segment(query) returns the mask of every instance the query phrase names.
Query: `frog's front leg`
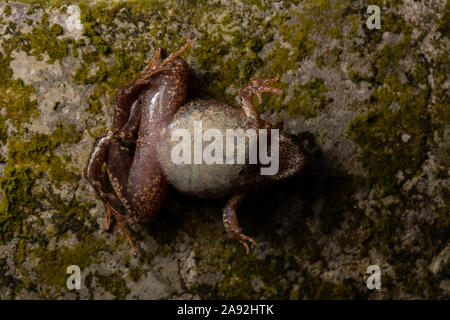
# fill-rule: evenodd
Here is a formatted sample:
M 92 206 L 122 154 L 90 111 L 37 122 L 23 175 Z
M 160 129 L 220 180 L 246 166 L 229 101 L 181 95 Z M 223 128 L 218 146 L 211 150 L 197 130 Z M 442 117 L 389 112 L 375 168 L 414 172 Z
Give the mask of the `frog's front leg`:
M 256 241 L 250 237 L 247 236 L 242 233 L 242 228 L 239 227 L 236 210 L 245 198 L 248 193 L 242 192 L 244 193 L 237 194 L 231 197 L 223 210 L 223 219 L 224 227 L 229 237 L 240 242 L 246 249 L 247 255 L 250 250 L 247 241 L 251 243 L 252 246 L 256 246 Z
M 277 88 L 271 87 L 270 84 L 279 80 L 279 75 L 271 79 L 261 80 L 256 80 L 252 78 L 250 80 L 246 87 L 240 92 L 240 98 L 242 102 L 242 107 L 244 112 L 249 119 L 256 122 L 257 124 L 261 125 L 261 120 L 256 110 L 256 107 L 253 101 L 253 96 L 257 95 L 259 103 L 262 103 L 262 92 L 268 92 L 280 95 L 282 94 L 282 90 Z

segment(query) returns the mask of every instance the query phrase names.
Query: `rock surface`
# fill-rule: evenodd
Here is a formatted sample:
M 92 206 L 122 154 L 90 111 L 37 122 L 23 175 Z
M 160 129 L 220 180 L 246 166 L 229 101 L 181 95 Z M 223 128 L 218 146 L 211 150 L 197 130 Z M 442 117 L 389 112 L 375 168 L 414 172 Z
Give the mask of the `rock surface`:
M 387 299 L 450 298 L 449 192 L 449 103 L 449 5 L 445 0 L 423 1 L 402 0 L 371 1 L 381 7 L 381 30 L 367 28 L 366 2 L 358 1 L 198 1 L 61 1 L 0 2 L 0 189 L 0 299 L 179 299 L 244 298 L 255 299 Z M 181 47 L 190 32 L 195 32 L 198 38 L 183 56 L 191 67 L 191 98 L 207 97 L 238 106 L 235 96 L 252 75 L 259 79 L 280 73 L 284 97 L 265 96 L 259 108 L 263 118 L 298 136 L 312 154 L 313 164 L 301 177 L 251 195 L 239 210 L 240 223 L 248 235 L 254 236 L 259 245 L 248 256 L 240 245 L 226 238 L 220 215 L 226 200 L 200 200 L 186 197 L 171 190 L 160 216 L 152 225 L 134 225 L 129 228 L 140 253 L 136 259 L 117 225 L 109 232 L 104 232 L 104 208 L 81 174 L 96 137 L 111 127 L 114 89 L 131 80 L 145 67 L 159 45 L 167 54 Z M 66 267 L 77 264 L 81 270 L 81 290 L 68 290 Z M 368 266 L 379 265 L 381 272 L 381 290 L 368 290 L 366 283 Z

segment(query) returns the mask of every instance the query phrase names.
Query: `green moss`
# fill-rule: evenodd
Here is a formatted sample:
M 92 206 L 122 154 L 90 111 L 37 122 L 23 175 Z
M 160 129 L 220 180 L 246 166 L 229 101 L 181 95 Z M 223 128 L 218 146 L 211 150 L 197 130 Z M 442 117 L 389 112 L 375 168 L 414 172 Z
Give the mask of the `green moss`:
M 353 120 L 348 129 L 349 137 L 362 147 L 362 163 L 368 172 L 368 182 L 371 186 L 376 183 L 384 187 L 386 193 L 398 192 L 399 186 L 396 177 L 397 171 L 403 171 L 408 178 L 415 175 L 419 172 L 422 162 L 426 159 L 427 146 L 426 142 L 431 132 L 431 122 L 430 115 L 427 109 L 428 89 L 423 90 L 412 88 L 407 85 L 402 85 L 398 78 L 394 75 L 386 79 L 390 87 L 380 87 L 374 90 L 371 99 L 378 107 L 366 114 Z M 411 138 L 406 142 L 402 141 L 401 135 L 408 134 Z M 399 105 L 397 110 L 392 110 L 392 104 Z
M 271 23 L 275 23 L 283 38 L 290 44 L 291 48 L 277 47 L 265 62 L 257 54 L 273 36 L 269 33 L 263 36 L 255 35 L 252 31 L 257 29 L 258 21 L 250 21 L 248 31 L 236 30 L 233 25 L 234 21 L 225 14 L 221 22 L 221 32 L 216 33 L 209 29 L 205 38 L 201 32 L 192 49 L 192 56 L 199 68 L 208 71 L 194 88 L 196 95 L 211 98 L 234 104 L 234 97 L 227 92 L 230 87 L 239 88 L 243 87 L 250 77 L 261 71 L 267 77 L 297 68 L 300 61 L 312 53 L 315 44 L 308 35 L 313 31 L 321 28 L 316 18 L 320 17 L 320 10 L 331 10 L 330 4 L 326 2 L 309 2 L 305 12 L 301 14 L 294 10 L 282 17 L 277 15 Z M 91 4 L 83 1 L 79 3 L 82 10 L 82 21 L 84 25 L 84 35 L 89 38 L 89 43 L 96 49 L 89 51 L 83 50 L 83 64 L 75 73 L 74 80 L 80 83 L 97 85 L 93 94 L 89 97 L 87 110 L 95 115 L 103 109 L 103 104 L 111 105 L 114 89 L 129 81 L 139 73 L 146 63 L 145 57 L 150 45 L 139 41 L 131 42 L 135 35 L 123 30 L 130 40 L 122 41 L 127 50 L 118 50 L 114 35 L 104 31 L 116 28 L 115 19 L 124 20 L 134 23 L 142 23 L 145 27 L 154 22 L 154 18 L 145 13 L 149 6 L 161 9 L 154 14 L 169 19 L 165 25 L 169 26 L 171 17 L 164 16 L 166 8 L 159 2 L 146 3 L 142 1 L 134 1 L 132 5 L 128 3 L 108 4 L 103 3 Z M 174 31 L 165 27 L 157 34 L 165 34 L 158 44 L 172 51 L 179 48 L 184 41 Z M 205 14 L 215 6 L 206 4 L 193 7 L 187 2 L 180 10 L 189 10 L 195 27 L 202 31 L 204 27 L 197 24 Z M 280 99 L 271 98 L 268 102 L 272 110 L 281 108 Z M 227 28 L 232 36 L 231 42 L 224 40 L 222 27 Z M 114 54 L 116 65 L 105 64 L 104 58 Z M 319 109 L 324 103 L 323 97 L 319 97 L 314 109 Z M 311 116 L 314 112 L 309 110 L 301 113 Z M 80 46 L 72 44 L 75 53 Z M 211 26 L 218 23 L 211 20 Z M 133 48 L 132 56 L 128 48 Z M 291 106 L 288 110 L 296 109 Z M 90 70 L 97 70 L 93 74 Z
M 67 168 L 70 159 L 64 156 L 58 156 L 53 151 L 63 144 L 70 144 L 78 142 L 81 137 L 81 135 L 75 131 L 75 126 L 65 126 L 58 124 L 52 135 L 35 134 L 28 141 L 19 136 L 13 136 L 9 138 L 8 148 L 7 165 L 4 173 L 0 181 L 3 200 L 0 207 L 0 225 L 2 232 L 1 240 L 3 243 L 9 241 L 15 233 L 18 237 L 27 237 L 27 231 L 24 227 L 23 221 L 29 216 L 35 214 L 40 208 L 41 199 L 47 197 L 42 191 L 36 192 L 32 191 L 37 179 L 47 173 L 57 187 L 61 181 L 77 184 L 79 177 L 74 168 L 70 169 Z
M 0 115 L 0 142 L 4 144 L 7 140 L 7 123 L 6 125 L 7 118 L 4 116 Z
M 26 13 L 28 15 L 30 15 L 34 13 L 35 11 L 35 7 L 31 5 L 30 5 Z
M 295 12 L 296 17 L 291 18 L 295 21 L 286 20 L 285 17 L 279 17 L 277 20 L 279 29 L 283 37 L 292 47 L 294 49 L 292 53 L 295 57 L 295 60 L 300 61 L 311 54 L 313 49 L 315 45 L 314 41 L 310 39 L 309 35 L 313 27 L 314 23 L 313 19 L 306 14 L 302 14 Z
M 31 118 L 36 117 L 39 113 L 36 100 L 30 100 L 30 96 L 35 92 L 34 88 L 30 85 L 25 85 L 21 79 L 12 80 L 12 71 L 9 67 L 9 60 L 8 65 L 5 67 L 0 66 L 1 71 L 5 71 L 3 80 L 0 80 L 0 110 L 4 110 L 4 115 L 0 115 L 0 123 L 2 126 L 2 141 L 5 141 L 6 133 L 6 121 L 13 125 L 21 132 L 24 123 L 29 122 Z M 0 58 L 2 57 L 0 52 Z
M 58 36 L 62 34 L 63 32 L 63 28 L 58 24 L 54 24 L 50 29 L 51 32 L 54 36 Z
M 10 137 L 9 142 L 8 160 L 12 163 L 17 164 L 19 163 L 34 167 L 40 172 L 47 171 L 52 179 L 58 187 L 60 182 L 65 181 L 73 184 L 77 183 L 80 177 L 76 172 L 76 168 L 69 168 L 70 158 L 66 156 L 55 155 L 54 150 L 63 144 L 73 144 L 78 142 L 81 138 L 81 133 L 77 132 L 75 125 L 64 126 L 59 122 L 51 135 L 39 134 L 34 134 L 30 140 L 25 140 L 21 137 L 17 136 Z
M 335 283 L 335 282 L 328 281 L 312 275 L 306 272 L 304 272 L 298 284 L 298 289 L 291 292 L 290 299 L 303 299 L 326 300 L 350 300 L 367 298 L 367 294 L 362 293 L 358 290 L 359 284 L 354 279 L 350 279 Z
M 55 236 L 58 238 L 67 236 L 69 231 L 76 235 L 77 239 L 80 241 L 88 241 L 91 234 L 100 228 L 95 217 L 91 216 L 89 210 L 94 206 L 92 204 L 81 201 L 75 197 L 68 201 L 63 200 L 58 194 L 48 194 L 47 199 L 53 210 L 55 210 L 55 214 L 52 215 L 51 220 L 54 228 Z
M 219 286 L 219 291 L 225 299 L 259 299 L 263 297 L 267 299 L 288 299 L 288 292 L 287 284 L 282 282 L 285 272 L 285 262 L 283 257 L 275 256 L 270 255 L 263 259 L 259 259 L 252 255 L 247 256 L 242 256 L 234 260 L 230 266 L 224 270 L 224 276 Z M 255 282 L 263 284 L 259 289 L 254 290 L 252 283 Z
M 89 38 L 89 43 L 96 49 L 89 51 L 83 50 L 83 62 L 80 68 L 76 70 L 73 78 L 77 83 L 86 84 L 97 84 L 94 92 L 88 99 L 88 106 L 87 111 L 94 114 L 99 113 L 102 107 L 102 97 L 106 97 L 107 106 L 112 104 L 112 97 L 115 89 L 122 86 L 137 76 L 144 67 L 147 62 L 145 56 L 149 48 L 148 44 L 141 46 L 139 51 L 130 52 L 121 48 L 114 48 L 110 37 L 106 38 L 102 26 L 109 28 L 115 28 L 114 17 L 119 18 L 119 10 L 125 7 L 130 8 L 123 3 L 110 6 L 103 4 L 92 5 L 82 2 L 80 5 L 82 11 L 82 15 L 81 19 L 84 25 L 84 29 L 83 34 Z M 79 55 L 77 49 L 86 45 L 83 41 L 79 41 L 74 44 L 73 49 L 74 55 Z M 103 58 L 114 54 L 114 64 L 105 64 Z M 92 70 L 97 70 L 93 73 L 92 74 Z
M 44 58 L 44 54 L 48 54 L 48 62 L 52 63 L 56 60 L 60 60 L 69 54 L 69 44 L 74 42 L 73 40 L 68 38 L 64 39 L 58 39 L 57 36 L 61 35 L 63 31 L 61 26 L 57 24 L 50 26 L 49 17 L 48 13 L 44 13 L 38 27 L 33 28 L 32 33 L 22 33 L 18 34 L 15 40 L 16 45 L 30 55 L 35 56 L 38 60 L 42 60 Z
M 137 266 L 138 267 L 130 267 L 129 270 L 128 274 L 128 278 L 133 281 L 136 282 L 141 278 L 143 272 L 141 268 Z
M 12 298 L 13 297 L 15 293 L 19 288 L 24 287 L 23 281 L 22 280 L 17 278 L 10 274 L 6 275 L 10 270 L 10 268 L 7 262 L 7 258 L 6 257 L 2 259 L 0 259 L 0 287 L 3 288 L 7 288 L 9 289 L 11 293 L 10 297 Z
M 342 39 L 343 35 L 342 34 L 342 30 L 341 26 L 336 26 L 338 27 L 333 27 L 328 30 L 328 36 L 333 39 Z
M 31 169 L 23 166 L 7 166 L 0 180 L 0 184 L 2 195 L 2 201 L 0 204 L 0 237 L 1 243 L 9 242 L 14 234 L 23 235 L 23 222 L 27 217 L 31 215 L 40 207 L 40 203 L 32 193 L 32 189 L 39 175 Z
M 8 144 L 8 157 L 1 162 L 8 163 L 0 180 L 0 184 L 2 195 L 2 201 L 0 205 L 0 228 L 1 232 L 0 243 L 8 242 L 14 235 L 20 239 L 16 248 L 15 257 L 18 267 L 23 262 L 26 256 L 26 242 L 33 237 L 30 233 L 30 227 L 25 222 L 28 217 L 35 214 L 41 207 L 41 196 L 34 190 L 37 186 L 36 180 L 42 176 L 42 171 L 21 161 L 16 161 L 10 157 L 14 150 L 14 144 L 8 136 L 8 126 L 13 137 L 21 137 L 22 141 L 27 131 L 25 125 L 38 115 L 37 101 L 31 98 L 35 91 L 33 86 L 24 84 L 21 79 L 12 79 L 13 72 L 10 66 L 12 50 L 20 50 L 23 46 L 21 35 L 15 23 L 9 23 L 6 30 L 11 36 L 3 39 L 2 47 L 3 51 L 0 55 L 0 72 L 2 76 L 0 80 L 0 141 Z M 46 237 L 40 237 L 38 243 Z
M 365 217 L 361 223 L 360 227 L 363 234 L 363 240 L 364 248 L 360 255 L 365 255 L 370 248 L 376 248 L 383 254 L 390 257 L 392 248 L 399 241 L 398 237 L 401 233 L 400 215 L 398 210 L 394 207 L 390 207 L 395 211 L 390 213 L 389 208 L 382 207 L 378 209 L 376 214 L 370 217 Z
M 241 69 L 241 79 L 246 82 L 252 77 L 257 69 L 263 65 L 262 60 L 256 54 L 254 55 L 247 56 L 243 63 Z
M 398 245 L 407 231 L 405 224 L 405 212 L 417 209 L 417 203 L 409 196 L 414 190 L 408 192 L 403 190 L 403 182 L 421 174 L 421 169 L 433 140 L 433 133 L 443 126 L 432 119 L 445 117 L 442 106 L 448 104 L 448 98 L 440 85 L 448 73 L 447 55 L 443 59 L 439 58 L 431 62 L 426 61 L 417 50 L 416 41 L 411 38 L 412 27 L 405 22 L 402 17 L 391 13 L 383 16 L 383 27 L 402 36 L 397 43 L 386 45 L 375 53 L 371 72 L 373 76 L 367 77 L 356 72 L 350 72 L 350 77 L 353 82 L 366 81 L 373 87 L 371 96 L 365 103 L 370 111 L 352 121 L 348 129 L 349 137 L 361 147 L 362 163 L 367 171 L 366 183 L 370 189 L 381 187 L 385 201 L 376 203 L 371 206 L 371 214 L 360 221 L 360 230 L 363 235 L 361 257 L 367 256 L 369 249 L 376 249 L 394 267 L 396 283 L 401 283 L 407 292 L 423 297 L 433 297 L 439 294 L 438 281 L 428 272 L 419 274 L 411 273 L 410 266 L 427 259 L 431 261 L 445 246 L 441 239 L 448 237 L 448 221 L 440 212 L 449 212 L 445 207 L 437 210 L 438 218 L 432 221 L 417 221 L 416 225 L 420 230 L 413 246 L 418 250 L 406 250 Z M 390 279 L 387 284 L 383 281 L 383 287 L 391 292 L 395 286 Z M 374 34 L 369 43 L 381 42 L 381 35 Z M 405 66 L 401 63 L 402 59 L 416 61 L 416 64 Z M 433 68 L 433 89 L 429 86 L 430 69 Z M 395 178 L 400 171 L 404 175 L 402 181 Z M 423 199 L 421 205 L 429 200 Z M 374 49 L 368 44 L 368 50 Z M 401 138 L 407 133 L 406 139 Z
M 375 61 L 373 65 L 373 69 L 377 83 L 382 84 L 387 76 L 396 68 L 400 59 L 405 57 L 408 53 L 409 45 L 410 38 L 405 36 L 403 40 L 395 44 L 391 45 L 387 45 L 380 50 L 376 52 Z
M 447 1 L 438 29 L 438 31 L 442 33 L 442 35 L 448 38 L 449 38 L 450 30 L 450 3 Z
M 260 52 L 264 44 L 263 40 L 260 38 L 251 38 L 246 44 L 247 48 L 248 48 L 255 53 L 256 53 Z
M 445 240 L 449 238 L 450 234 L 450 217 L 448 214 L 448 208 L 450 205 L 450 200 L 446 199 L 445 205 L 437 210 L 437 217 L 434 221 L 430 222 L 426 221 L 420 225 L 420 235 L 419 244 L 424 256 L 430 259 L 436 256 L 440 251 L 444 249 L 447 244 Z
M 388 32 L 400 35 L 401 34 L 403 35 L 403 39 L 411 37 L 412 31 L 412 26 L 405 22 L 404 18 L 400 15 L 392 12 L 388 11 L 383 13 L 382 14 L 381 22 L 383 27 L 379 30 L 376 29 L 370 30 L 366 27 L 365 22 L 362 30 L 364 33 L 364 45 L 358 44 L 359 45 L 354 45 L 349 48 L 349 51 L 353 53 L 357 53 L 360 57 L 367 56 L 376 51 L 378 46 L 382 40 L 382 36 L 384 32 Z M 351 35 L 350 41 L 353 41 L 352 38 L 359 38 Z M 386 49 L 386 54 L 389 54 L 388 49 Z
M 282 74 L 286 72 L 291 69 L 294 69 L 298 64 L 297 57 L 291 53 L 293 52 L 286 48 L 282 48 L 280 42 L 276 42 L 274 50 L 269 54 L 268 59 L 268 64 L 270 72 L 273 74 L 279 73 Z
M 287 20 L 282 17 L 275 18 L 274 22 L 280 26 L 280 30 L 284 38 L 291 44 L 289 64 L 282 68 L 278 68 L 277 64 L 286 64 L 286 59 L 281 55 L 277 54 L 280 63 L 267 61 L 266 65 L 257 54 L 263 47 L 265 43 L 271 40 L 272 35 L 256 36 L 250 31 L 256 28 L 258 21 L 252 21 L 247 32 L 238 31 L 232 26 L 233 20 L 224 15 L 220 22 L 231 31 L 232 39 L 229 43 L 220 35 L 224 32 L 217 33 L 207 30 L 208 37 L 204 37 L 201 31 L 192 49 L 192 55 L 199 67 L 209 72 L 203 74 L 200 83 L 193 88 L 199 96 L 207 96 L 224 102 L 233 103 L 235 98 L 226 92 L 230 86 L 237 88 L 243 87 L 250 77 L 266 66 L 277 72 L 285 72 L 296 67 L 296 63 L 311 54 L 314 44 L 308 37 L 308 33 L 314 26 L 314 20 L 306 14 L 300 14 L 293 12 Z M 118 51 L 114 43 L 114 35 L 106 34 L 103 28 L 109 29 L 115 27 L 114 19 L 122 20 L 126 17 L 127 22 L 142 23 L 146 26 L 155 18 L 147 16 L 145 12 L 150 4 L 140 1 L 135 1 L 132 6 L 128 3 L 121 3 L 112 5 L 79 3 L 82 10 L 82 21 L 85 27 L 83 34 L 89 38 L 89 43 L 96 49 L 92 51 L 84 51 L 82 67 L 75 72 L 74 79 L 80 83 L 97 83 L 97 88 L 88 101 L 88 111 L 95 114 L 101 111 L 104 100 L 109 104 L 115 88 L 129 81 L 138 74 L 145 64 L 145 55 L 149 48 L 148 44 L 138 46 L 138 42 L 125 41 L 124 47 L 133 47 L 133 55 L 138 58 L 132 58 L 129 50 Z M 165 28 L 160 33 L 165 35 L 158 45 L 166 47 L 172 51 L 179 48 L 183 42 L 174 31 Z M 197 24 L 201 17 L 215 5 L 200 5 L 192 8 L 187 2 L 181 10 L 190 10 L 190 15 L 195 26 L 202 31 L 203 27 Z M 103 58 L 113 54 L 117 64 L 112 68 L 103 64 Z M 156 15 L 163 15 L 166 9 L 162 6 Z M 154 2 L 150 6 L 159 8 L 161 2 Z M 301 21 L 301 29 L 296 25 L 297 21 Z M 91 69 L 98 70 L 93 74 L 89 73 Z M 218 23 L 211 21 L 211 26 Z M 314 11 L 318 6 L 312 5 Z M 169 21 L 164 25 L 171 25 Z M 131 33 L 130 38 L 135 38 Z M 322 3 L 318 7 L 323 8 Z M 164 19 L 172 19 L 165 16 Z M 105 96 L 109 99 L 103 100 Z M 118 74 L 121 78 L 117 79 Z
M 73 4 L 79 2 L 76 0 L 22 0 L 19 2 L 23 3 L 31 5 L 30 6 L 26 14 L 30 14 L 34 12 L 34 9 L 39 8 L 58 8 L 64 5 L 68 5 Z
M 353 70 L 352 70 L 349 72 L 349 76 L 350 80 L 356 83 L 363 82 L 361 81 L 373 82 L 374 79 L 371 77 L 363 75 Z
M 302 115 L 306 118 L 311 118 L 316 116 L 318 111 L 324 108 L 327 104 L 331 102 L 332 100 L 326 96 L 327 89 L 322 79 L 316 78 L 311 81 L 303 85 L 297 85 L 293 87 L 293 94 L 294 98 L 290 101 L 289 101 L 287 109 L 288 113 L 295 115 Z
M 117 300 L 124 300 L 129 292 L 130 294 L 130 289 L 126 285 L 125 280 L 119 276 L 115 274 L 106 275 L 102 275 L 98 273 L 95 273 L 95 276 L 99 285 L 108 292 L 112 294 Z
M 69 275 L 66 272 L 67 267 L 71 265 L 75 265 L 79 266 L 81 270 L 96 262 L 96 258 L 98 253 L 104 246 L 103 240 L 99 241 L 91 239 L 89 241 L 85 241 L 78 243 L 71 247 L 61 246 L 53 250 L 48 250 L 41 248 L 33 250 L 32 253 L 35 257 L 39 258 L 39 262 L 35 270 L 37 278 L 37 282 L 42 290 L 41 295 L 51 298 L 58 292 L 62 290 L 67 290 L 66 282 Z
M 318 67 L 327 66 L 332 67 L 336 67 L 338 63 L 340 60 L 340 56 L 343 51 L 339 48 L 334 48 L 330 50 L 328 50 L 323 54 L 317 57 L 316 56 L 315 62 Z
M 204 298 L 241 299 L 360 299 L 364 297 L 364 293 L 361 293 L 358 289 L 358 284 L 352 279 L 350 279 L 335 283 L 321 279 L 321 278 L 312 274 L 297 264 L 294 260 L 286 257 L 268 255 L 263 259 L 250 255 L 228 260 L 229 266 L 224 271 L 224 276 L 213 296 L 211 296 L 212 289 L 205 291 Z M 291 270 L 296 270 L 299 274 L 299 280 L 296 282 L 288 282 L 285 276 Z M 224 251 L 225 257 L 226 260 L 227 251 Z
M 53 106 L 52 109 L 54 111 L 56 111 L 60 105 L 62 103 L 60 101 L 56 101 Z
M 348 129 L 349 137 L 362 147 L 362 164 L 367 169 L 369 185 L 378 184 L 382 186 L 386 193 L 397 193 L 400 187 L 396 179 L 396 174 L 401 170 L 408 178 L 419 173 L 422 162 L 426 159 L 427 143 L 432 131 L 431 115 L 429 111 L 428 102 L 431 91 L 427 79 L 429 71 L 424 61 L 414 50 L 414 44 L 408 33 L 409 28 L 404 27 L 402 40 L 397 43 L 388 45 L 376 52 L 372 68 L 373 78 L 366 78 L 354 73 L 349 74 L 353 81 L 368 80 L 375 86 L 368 102 L 372 107 L 368 113 L 353 120 Z M 402 70 L 406 81 L 402 81 L 398 69 L 398 62 L 408 54 L 412 54 L 418 62 L 410 71 Z M 402 140 L 402 135 L 406 134 L 410 137 L 407 142 Z
M 8 5 L 6 5 L 3 10 L 3 14 L 7 17 L 9 17 L 11 15 L 12 11 L 11 7 Z
M 292 98 L 288 101 L 286 105 L 281 102 L 282 101 L 278 96 L 264 97 L 264 103 L 265 109 L 278 112 L 284 109 L 289 115 L 302 116 L 308 119 L 316 116 L 318 111 L 322 110 L 326 105 L 332 101 L 332 100 L 325 95 L 328 91 L 322 79 L 316 78 L 302 85 L 299 84 L 292 86 Z M 277 87 L 287 87 L 287 84 L 281 84 Z

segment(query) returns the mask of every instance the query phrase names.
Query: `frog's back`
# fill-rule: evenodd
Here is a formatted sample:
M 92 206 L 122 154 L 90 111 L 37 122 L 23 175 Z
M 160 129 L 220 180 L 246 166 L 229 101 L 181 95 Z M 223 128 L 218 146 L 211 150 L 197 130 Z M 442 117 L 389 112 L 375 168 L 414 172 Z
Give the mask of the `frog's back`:
M 226 129 L 241 129 L 245 131 L 253 127 L 244 114 L 241 109 L 236 108 L 210 100 L 195 100 L 180 108 L 169 125 L 166 129 L 158 146 L 158 156 L 161 167 L 168 182 L 178 190 L 183 193 L 199 197 L 210 198 L 227 196 L 233 194 L 246 187 L 250 182 L 246 176 L 251 172 L 257 170 L 256 165 L 248 165 L 248 148 L 246 148 L 245 164 L 235 164 L 237 157 L 232 156 L 234 164 L 227 164 L 226 139 Z M 202 148 L 200 152 L 194 148 L 194 141 L 198 146 L 199 140 L 208 129 L 216 129 L 214 136 L 220 132 L 223 139 L 221 144 L 222 154 L 222 164 L 218 163 L 206 164 L 203 156 L 203 150 L 216 138 L 202 142 Z M 190 155 L 189 160 L 177 165 L 172 156 L 174 150 L 175 156 L 179 156 L 180 144 L 185 142 L 190 146 Z M 190 135 L 172 141 L 172 137 L 176 137 L 177 129 L 184 129 Z M 195 157 L 202 162 L 196 164 Z M 197 124 L 197 130 L 193 129 Z M 201 126 L 201 137 L 199 134 Z

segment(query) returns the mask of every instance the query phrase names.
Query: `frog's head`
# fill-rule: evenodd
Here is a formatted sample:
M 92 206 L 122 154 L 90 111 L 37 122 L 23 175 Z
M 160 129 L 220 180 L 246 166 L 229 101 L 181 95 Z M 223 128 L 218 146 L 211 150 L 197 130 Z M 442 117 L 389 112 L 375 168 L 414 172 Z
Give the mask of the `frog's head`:
M 278 138 L 271 138 L 271 147 L 270 145 L 271 153 L 271 163 L 266 166 L 262 166 L 267 168 L 265 172 L 261 170 L 261 174 L 267 175 L 262 179 L 272 181 L 270 182 L 283 180 L 294 176 L 303 171 L 310 162 L 310 156 L 301 145 L 301 143 L 296 136 L 279 131 Z M 277 154 L 272 146 L 273 143 L 278 144 L 278 158 Z

